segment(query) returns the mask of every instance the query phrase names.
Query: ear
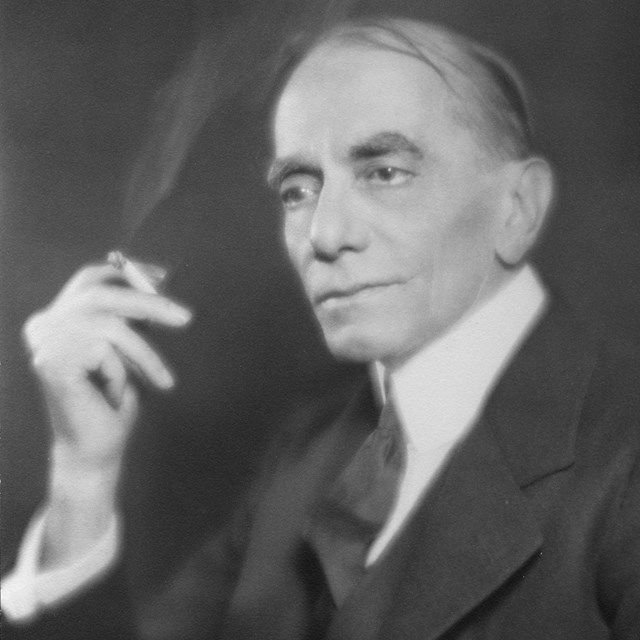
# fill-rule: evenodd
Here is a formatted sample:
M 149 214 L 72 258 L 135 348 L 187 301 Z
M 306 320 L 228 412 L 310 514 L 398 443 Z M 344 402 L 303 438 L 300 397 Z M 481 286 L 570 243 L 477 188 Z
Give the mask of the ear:
M 527 254 L 538 238 L 552 204 L 554 192 L 554 181 L 552 169 L 544 159 L 537 157 L 511 164 L 508 176 L 508 189 L 505 213 L 498 235 L 496 246 L 497 257 L 506 265 L 513 266 L 519 263 Z

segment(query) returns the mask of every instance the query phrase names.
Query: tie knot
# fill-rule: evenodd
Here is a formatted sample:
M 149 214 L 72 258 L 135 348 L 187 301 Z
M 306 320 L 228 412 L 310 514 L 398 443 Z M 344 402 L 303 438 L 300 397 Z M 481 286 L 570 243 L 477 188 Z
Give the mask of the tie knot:
M 404 468 L 405 448 L 401 426 L 394 405 L 392 394 L 389 392 L 377 424 L 336 479 L 320 496 L 316 510 L 309 522 L 307 536 L 323 567 L 335 602 L 340 605 L 365 572 L 366 553 L 387 520 L 395 503 Z

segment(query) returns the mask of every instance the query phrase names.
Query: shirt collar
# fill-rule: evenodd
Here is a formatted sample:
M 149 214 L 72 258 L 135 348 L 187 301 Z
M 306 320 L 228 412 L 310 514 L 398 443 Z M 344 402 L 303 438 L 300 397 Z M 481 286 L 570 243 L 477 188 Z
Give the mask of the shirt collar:
M 543 312 L 547 297 L 545 289 L 532 267 L 525 265 L 491 297 L 463 317 L 448 331 L 426 346 L 390 374 L 396 406 L 404 429 L 408 447 L 425 452 L 441 447 L 457 439 L 476 419 L 487 397 L 507 363 Z M 383 397 L 384 391 L 380 383 L 384 374 L 384 367 L 376 362 L 374 379 L 378 382 L 378 391 Z

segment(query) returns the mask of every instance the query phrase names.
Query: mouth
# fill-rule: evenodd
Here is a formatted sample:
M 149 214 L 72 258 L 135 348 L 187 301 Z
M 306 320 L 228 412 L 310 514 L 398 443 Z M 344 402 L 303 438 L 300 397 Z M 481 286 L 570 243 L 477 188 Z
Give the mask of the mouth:
M 314 306 L 319 306 L 344 303 L 368 296 L 379 292 L 392 286 L 398 283 L 376 283 L 360 285 L 355 285 L 351 287 L 331 289 L 312 296 Z

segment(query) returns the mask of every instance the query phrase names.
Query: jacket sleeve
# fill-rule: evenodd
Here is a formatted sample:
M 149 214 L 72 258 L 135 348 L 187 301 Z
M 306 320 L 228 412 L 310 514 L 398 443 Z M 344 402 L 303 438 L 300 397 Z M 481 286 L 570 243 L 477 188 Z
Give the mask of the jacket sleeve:
M 228 524 L 217 534 L 203 544 L 169 583 L 161 586 L 156 593 L 142 597 L 140 606 L 132 595 L 126 571 L 126 555 L 97 581 L 76 591 L 67 598 L 40 613 L 36 619 L 25 623 L 16 623 L 3 619 L 2 638 L 21 640 L 68 640 L 72 638 L 89 638 L 93 640 L 196 640 L 201 637 L 214 638 L 217 630 L 223 621 L 227 603 L 231 595 L 241 560 L 248 518 L 247 504 L 243 504 Z
M 208 539 L 189 559 L 167 585 L 161 585 L 154 594 L 145 599 L 136 613 L 138 638 L 142 640 L 187 640 L 212 639 L 217 637 L 225 619 L 227 607 L 231 598 L 240 570 L 250 526 L 250 511 L 246 502 L 236 512 L 234 516 L 221 533 Z

